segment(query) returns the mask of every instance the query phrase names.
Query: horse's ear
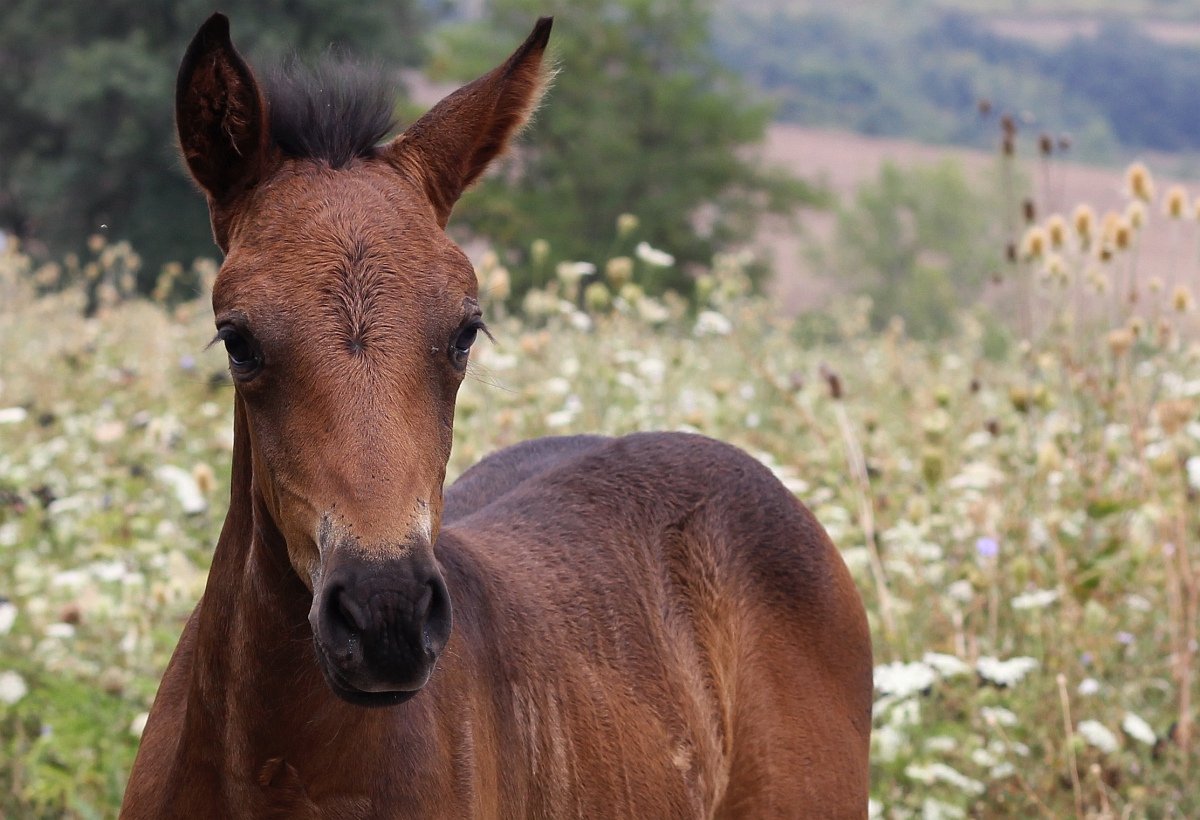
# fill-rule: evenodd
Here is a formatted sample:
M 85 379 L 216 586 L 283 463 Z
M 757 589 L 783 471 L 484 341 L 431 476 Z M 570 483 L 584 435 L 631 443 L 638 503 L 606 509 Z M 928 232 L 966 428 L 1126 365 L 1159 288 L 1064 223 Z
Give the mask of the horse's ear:
M 227 203 L 258 180 L 265 157 L 268 132 L 265 102 L 251 70 L 232 45 L 228 17 L 216 12 L 204 22 L 188 47 L 179 70 L 176 88 L 176 124 L 183 155 L 194 178 L 210 197 L 210 207 L 214 208 Z
M 436 213 L 438 222 L 444 229 L 455 203 L 464 191 L 506 147 L 509 141 L 529 119 L 547 85 L 550 73 L 542 64 L 552 25 L 552 17 L 539 18 L 530 35 L 503 65 L 449 95 L 400 135 L 387 149 L 388 157 L 398 168 L 419 178 Z

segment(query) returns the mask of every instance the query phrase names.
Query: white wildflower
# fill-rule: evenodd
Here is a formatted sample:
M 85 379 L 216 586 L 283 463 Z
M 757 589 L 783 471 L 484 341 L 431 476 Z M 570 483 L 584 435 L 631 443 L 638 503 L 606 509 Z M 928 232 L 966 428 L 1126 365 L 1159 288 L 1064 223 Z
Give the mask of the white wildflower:
M 135 716 L 130 725 L 129 732 L 137 737 L 141 737 L 145 729 L 149 716 L 148 712 L 142 712 Z
M 1018 722 L 1018 718 L 1016 714 L 1009 710 L 1003 707 L 993 707 L 985 706 L 980 709 L 980 714 L 986 723 L 1004 726 L 1015 726 Z
M 927 751 L 939 753 L 948 753 L 954 751 L 957 747 L 957 742 L 953 737 L 942 735 L 927 738 L 922 747 Z
M 1114 753 L 1119 747 L 1119 742 L 1117 736 L 1103 724 L 1095 720 L 1085 720 L 1080 722 L 1077 728 L 1078 733 L 1091 745 L 1106 753 Z
M 1082 696 L 1090 696 L 1098 693 L 1102 689 L 1100 684 L 1095 678 L 1089 677 L 1082 680 L 1079 685 L 1077 691 Z
M 1194 489 L 1200 490 L 1200 456 L 1192 456 L 1187 459 L 1186 464 L 1186 469 L 1188 477 L 1188 483 Z
M 693 331 L 695 336 L 714 335 L 728 335 L 732 330 L 732 324 L 728 318 L 716 311 L 702 311 L 698 317 Z
M 553 377 L 543 382 L 543 390 L 552 395 L 564 396 L 571 392 L 571 384 L 567 379 L 560 377 Z
M 982 656 L 977 660 L 976 669 L 980 676 L 989 681 L 1001 686 L 1010 686 L 1020 681 L 1031 671 L 1039 665 L 1037 660 L 1028 656 L 1017 657 L 1004 661 L 988 656 Z
M 650 265 L 658 267 L 671 267 L 675 262 L 675 258 L 670 254 L 664 251 L 653 248 L 649 243 L 642 241 L 636 247 L 635 252 L 638 258 Z
M 923 663 L 931 667 L 942 677 L 948 678 L 971 673 L 971 667 L 966 663 L 957 657 L 952 655 L 932 652 L 926 652 L 922 659 Z
M 556 268 L 556 275 L 559 280 L 565 284 L 572 285 L 579 282 L 582 277 L 596 273 L 596 266 L 588 262 L 560 262 Z
M 1040 590 L 1040 589 L 1019 595 L 1011 600 L 1011 605 L 1014 610 L 1043 609 L 1058 599 L 1060 593 L 1056 590 Z
M 17 673 L 13 671 L 0 672 L 0 700 L 7 704 L 12 705 L 21 700 L 28 693 L 28 688 L 23 678 Z
M 1006 478 L 1003 472 L 987 462 L 977 461 L 966 464 L 958 474 L 949 480 L 948 485 L 951 489 L 963 489 L 986 490 L 994 486 L 999 486 L 1005 482 Z
M 191 515 L 201 513 L 207 509 L 208 503 L 191 472 L 184 470 L 176 465 L 161 465 L 155 472 L 156 477 L 162 482 L 171 486 L 185 514 Z
M 636 303 L 636 308 L 640 318 L 649 324 L 660 324 L 666 321 L 670 318 L 670 312 L 662 303 L 651 297 L 644 297 Z
M 868 820 L 882 820 L 883 816 L 883 804 L 877 801 L 873 798 L 869 798 L 868 803 Z
M 16 605 L 10 601 L 6 600 L 0 600 L 0 635 L 4 635 L 10 632 L 18 613 L 18 609 Z
M 908 742 L 907 735 L 889 723 L 872 733 L 872 741 L 877 749 L 874 758 L 887 763 L 895 760 Z
M 952 583 L 947 587 L 946 594 L 950 598 L 961 603 L 968 604 L 974 600 L 975 594 L 974 588 L 970 580 L 964 579 Z
M 26 409 L 22 407 L 9 407 L 0 409 L 0 424 L 13 424 L 22 422 L 26 419 L 28 414 Z
M 995 756 L 986 749 L 979 748 L 972 751 L 970 757 L 973 763 L 982 767 L 987 768 L 994 766 L 999 762 Z
M 966 817 L 964 810 L 959 807 L 928 796 L 922 805 L 921 820 L 961 820 Z
M 931 666 L 921 662 L 906 663 L 898 661 L 890 664 L 876 666 L 874 670 L 875 688 L 884 693 L 904 697 L 926 690 L 937 680 L 937 674 Z
M 570 315 L 569 320 L 572 326 L 579 332 L 587 332 L 592 329 L 593 324 L 592 319 L 585 313 L 575 309 Z
M 551 413 L 546 416 L 546 426 L 554 428 L 567 426 L 573 422 L 575 415 L 572 411 L 566 409 Z
M 45 636 L 51 638 L 68 639 L 74 637 L 75 633 L 75 628 L 72 624 L 63 622 L 49 624 L 44 631 Z
M 0 526 L 0 547 L 10 547 L 16 545 L 20 538 L 21 530 L 19 522 L 12 521 Z
M 1006 761 L 999 763 L 989 770 L 989 777 L 994 780 L 1004 779 L 1013 775 L 1017 772 L 1014 765 Z
M 905 770 L 905 775 L 911 779 L 926 783 L 931 783 L 940 781 L 956 787 L 968 794 L 979 795 L 986 791 L 984 784 L 965 775 L 950 766 L 940 762 L 925 766 L 917 764 L 908 765 Z
M 1125 602 L 1130 609 L 1140 612 L 1152 612 L 1153 606 L 1150 601 L 1143 597 L 1135 594 L 1131 594 L 1126 597 Z
M 1156 733 L 1145 720 L 1135 713 L 1127 712 L 1122 722 L 1121 727 L 1125 734 L 1147 745 L 1154 745 L 1157 741 Z

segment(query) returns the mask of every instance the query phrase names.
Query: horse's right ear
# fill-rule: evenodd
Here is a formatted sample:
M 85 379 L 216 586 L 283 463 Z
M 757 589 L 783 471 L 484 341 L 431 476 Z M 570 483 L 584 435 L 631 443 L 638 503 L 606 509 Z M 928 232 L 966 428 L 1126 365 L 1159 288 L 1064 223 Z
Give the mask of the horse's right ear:
M 237 52 L 230 39 L 229 19 L 224 15 L 216 12 L 204 22 L 187 49 L 178 74 L 176 89 L 176 124 L 183 155 L 194 178 L 208 195 L 216 227 L 219 207 L 230 202 L 259 179 L 265 159 L 268 135 L 266 104 L 250 68 Z M 218 235 L 218 243 L 224 244 L 223 238 Z

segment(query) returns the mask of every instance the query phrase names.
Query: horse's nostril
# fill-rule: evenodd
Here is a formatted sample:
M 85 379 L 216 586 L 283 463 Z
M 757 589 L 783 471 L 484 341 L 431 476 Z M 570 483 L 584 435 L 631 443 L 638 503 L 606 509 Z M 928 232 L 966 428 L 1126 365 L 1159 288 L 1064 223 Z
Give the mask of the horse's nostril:
M 448 639 L 451 626 L 451 610 L 448 592 L 443 581 L 438 577 L 428 582 L 423 600 L 423 627 L 422 631 L 423 649 L 430 655 L 437 655 L 442 651 Z
M 327 600 L 327 606 L 328 618 L 336 632 L 343 632 L 352 635 L 363 632 L 364 628 L 358 607 L 352 601 L 344 588 L 338 587 L 331 592 Z

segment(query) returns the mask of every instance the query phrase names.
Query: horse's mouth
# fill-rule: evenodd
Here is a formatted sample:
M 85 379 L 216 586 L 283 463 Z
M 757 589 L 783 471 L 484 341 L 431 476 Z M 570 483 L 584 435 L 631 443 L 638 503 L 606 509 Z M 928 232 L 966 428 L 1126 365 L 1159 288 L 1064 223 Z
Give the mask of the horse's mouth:
M 424 687 L 424 683 L 413 690 L 377 691 L 367 691 L 359 688 L 348 682 L 329 660 L 319 641 L 314 639 L 314 646 L 323 676 L 331 691 L 345 702 L 359 707 L 376 708 L 393 706 L 405 703 L 419 693 Z

